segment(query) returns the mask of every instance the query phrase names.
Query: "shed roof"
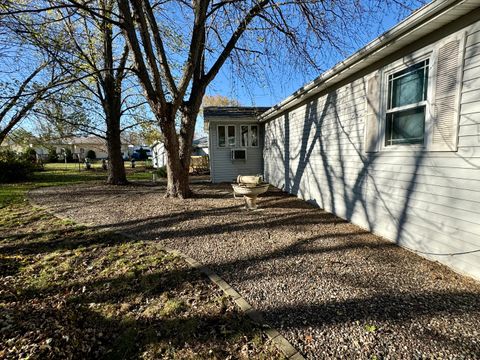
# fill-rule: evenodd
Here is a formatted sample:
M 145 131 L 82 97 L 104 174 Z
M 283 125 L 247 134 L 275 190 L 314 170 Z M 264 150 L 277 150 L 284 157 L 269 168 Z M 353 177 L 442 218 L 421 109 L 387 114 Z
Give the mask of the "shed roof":
M 430 34 L 451 22 L 467 14 L 473 17 L 478 16 L 478 11 L 474 15 L 473 11 L 479 9 L 480 4 L 479 0 L 435 0 L 420 8 L 398 24 L 343 61 L 337 64 L 314 80 L 301 88 L 279 103 L 260 115 L 261 122 L 271 119 L 280 113 L 306 100 L 316 94 L 363 70 L 390 55 Z
M 258 116 L 269 109 L 271 107 L 221 107 L 211 106 L 204 108 L 204 117 L 225 117 L 225 116 L 234 118 L 235 117 L 239 117 Z
M 210 106 L 203 109 L 204 119 L 204 130 L 208 132 L 209 120 L 217 118 L 224 118 L 226 117 L 232 120 L 240 120 L 248 117 L 257 118 L 271 107 L 237 107 L 239 106 L 231 107 L 222 107 Z

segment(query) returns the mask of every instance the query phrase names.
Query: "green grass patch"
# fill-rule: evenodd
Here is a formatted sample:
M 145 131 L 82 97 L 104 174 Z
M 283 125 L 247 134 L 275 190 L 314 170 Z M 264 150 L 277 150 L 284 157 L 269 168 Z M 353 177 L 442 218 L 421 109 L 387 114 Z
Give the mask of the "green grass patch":
M 94 170 L 87 171 L 82 168 L 78 169 L 78 164 L 69 163 L 65 164 L 61 163 L 50 163 L 45 165 L 45 171 L 35 172 L 30 180 L 25 182 L 6 184 L 0 184 L 0 208 L 4 207 L 9 204 L 17 204 L 26 201 L 26 193 L 30 190 L 37 187 L 54 186 L 60 186 L 96 181 L 105 181 L 107 175 L 105 171 L 101 170 L 101 164 L 95 164 Z M 126 166 L 127 174 L 128 181 L 145 181 L 152 180 L 152 172 L 138 165 L 135 169 L 129 169 Z

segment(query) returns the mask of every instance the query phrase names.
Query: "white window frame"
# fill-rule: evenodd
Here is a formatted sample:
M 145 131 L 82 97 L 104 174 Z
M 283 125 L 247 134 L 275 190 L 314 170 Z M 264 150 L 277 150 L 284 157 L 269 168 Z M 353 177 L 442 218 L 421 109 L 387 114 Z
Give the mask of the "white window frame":
M 240 138 L 240 147 L 245 148 L 245 147 L 249 147 L 250 143 L 250 125 L 246 124 L 241 124 L 240 126 L 239 124 L 240 132 L 239 130 Z M 243 140 L 243 127 L 247 127 L 247 143 L 244 145 L 242 144 Z
M 239 130 L 240 141 L 240 147 L 244 148 L 249 147 L 253 148 L 257 148 L 259 147 L 260 137 L 259 132 L 259 128 L 258 124 L 243 124 L 239 125 L 240 132 Z M 253 132 L 252 131 L 252 127 L 256 127 L 257 129 L 257 145 L 252 145 L 252 136 Z M 243 140 L 243 127 L 247 127 L 247 144 L 242 144 Z
M 435 53 L 432 45 L 419 51 L 409 55 L 387 66 L 382 69 L 381 84 L 380 115 L 381 119 L 380 124 L 380 151 L 416 151 L 426 149 L 430 140 L 431 126 L 433 114 L 433 107 L 432 102 L 434 98 L 434 93 L 436 73 L 436 51 Z M 429 72 L 428 74 L 427 95 L 424 101 L 414 104 L 410 104 L 392 109 L 387 109 L 389 101 L 388 96 L 389 76 L 428 59 L 429 61 L 428 68 Z M 419 107 L 420 106 L 425 106 L 424 140 L 422 144 L 404 144 L 386 145 L 387 114 L 393 110 L 395 112 Z
M 386 66 L 379 71 L 381 72 L 379 113 L 380 117 L 378 125 L 378 133 L 380 144 L 376 151 L 432 151 L 436 152 L 441 151 L 456 151 L 458 144 L 459 123 L 461 104 L 462 83 L 464 68 L 463 62 L 465 53 L 467 33 L 463 29 L 446 37 L 432 44 L 410 54 Z M 428 87 L 426 103 L 426 111 L 424 141 L 424 145 L 414 144 L 402 144 L 386 146 L 385 135 L 386 137 L 386 115 L 388 92 L 388 75 L 394 72 L 400 71 L 404 68 L 429 58 L 429 68 Z M 456 115 L 455 142 L 453 149 L 443 148 L 439 148 L 433 144 L 433 131 L 435 115 L 436 88 L 437 74 L 438 51 L 443 46 L 453 40 L 460 40 L 460 53 L 459 53 L 461 65 L 459 69 L 458 79 L 459 85 L 456 90 L 457 94 L 456 99 Z
M 233 148 L 236 146 L 237 140 L 237 130 L 235 125 L 227 124 L 225 125 L 217 125 L 217 140 L 216 144 L 217 148 Z M 220 137 L 219 133 L 220 131 L 220 127 L 223 127 L 225 130 L 225 146 L 220 146 Z M 229 141 L 228 130 L 229 126 L 234 128 L 234 144 L 230 144 Z

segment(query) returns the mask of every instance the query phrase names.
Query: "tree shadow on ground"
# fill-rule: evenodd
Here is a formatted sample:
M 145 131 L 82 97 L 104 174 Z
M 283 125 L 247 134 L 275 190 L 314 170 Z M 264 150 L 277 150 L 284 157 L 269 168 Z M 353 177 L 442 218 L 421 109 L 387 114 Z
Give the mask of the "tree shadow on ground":
M 480 353 L 480 345 L 468 336 L 456 336 L 448 329 L 443 329 L 427 324 L 445 318 L 452 322 L 461 319 L 470 333 L 475 326 L 470 323 L 480 320 L 480 293 L 478 287 L 457 286 L 453 283 L 438 289 L 422 287 L 425 278 L 432 275 L 420 273 L 418 279 L 409 280 L 408 286 L 398 285 L 397 281 L 403 281 L 405 276 L 415 276 L 412 270 L 425 260 L 399 249 L 394 243 L 371 237 L 367 231 L 349 224 L 333 215 L 320 210 L 291 196 L 285 197 L 278 190 L 274 190 L 263 200 L 267 215 L 239 213 L 239 206 L 214 207 L 206 209 L 181 211 L 161 216 L 151 216 L 97 227 L 127 232 L 141 239 L 147 236 L 153 242 L 186 238 L 193 244 L 210 241 L 213 250 L 215 246 L 215 234 L 233 238 L 236 234 L 258 231 L 260 220 L 263 235 L 271 229 L 299 228 L 298 237 L 292 243 L 253 255 L 243 257 L 229 258 L 223 261 L 208 259 L 208 266 L 234 285 L 251 280 L 260 282 L 267 278 L 265 267 L 276 263 L 289 264 L 275 269 L 275 276 L 280 279 L 284 276 L 309 276 L 302 272 L 302 264 L 295 263 L 305 255 L 320 255 L 318 266 L 328 266 L 332 270 L 321 275 L 328 277 L 327 281 L 338 288 L 355 290 L 347 296 L 343 294 L 330 300 L 309 298 L 308 302 L 291 304 L 279 302 L 277 306 L 267 305 L 261 308 L 269 324 L 282 329 L 306 329 L 310 326 L 330 331 L 339 324 L 355 326 L 362 331 L 364 324 L 377 324 L 381 329 L 380 334 L 394 342 L 394 332 L 406 324 L 422 322 L 425 329 L 421 331 L 412 330 L 416 343 L 434 341 L 440 348 L 456 349 L 461 345 L 472 353 Z M 321 233 L 311 234 L 308 230 L 314 224 L 330 225 Z M 359 271 L 367 270 L 372 265 L 376 271 L 369 276 L 359 277 Z M 106 286 L 100 282 L 96 284 L 78 283 L 75 287 Z M 154 276 L 144 276 L 143 282 L 162 282 Z M 118 279 L 120 284 L 133 282 L 131 277 Z M 212 220 L 223 217 L 229 219 L 219 224 Z M 191 221 L 207 217 L 207 222 L 196 223 Z M 451 337 L 451 341 L 442 345 L 442 338 Z M 334 261 L 328 256 L 333 253 L 338 254 Z M 127 296 L 132 296 L 136 291 L 134 286 Z M 268 216 L 268 210 L 276 214 L 273 218 Z M 10 252 L 21 251 L 12 246 Z M 102 241 L 93 239 L 94 243 L 99 245 Z M 431 263 L 436 270 L 442 267 Z M 362 256 L 358 256 L 358 250 L 362 250 Z M 126 242 L 136 242 L 129 238 Z M 359 270 L 351 268 L 359 265 Z M 286 297 L 289 289 L 284 289 Z M 212 185 L 212 191 L 218 188 Z
M 66 300 L 58 303 L 49 299 L 41 300 L 44 293 L 37 293 L 41 297 L 34 302 L 25 303 L 21 306 L 3 307 L 0 317 L 6 324 L 15 323 L 15 336 L 36 332 L 44 339 L 51 338 L 47 346 L 39 346 L 35 356 L 86 358 L 123 359 L 138 358 L 147 354 L 150 358 L 169 357 L 183 354 L 188 358 L 200 353 L 218 358 L 224 358 L 241 350 L 251 339 L 259 336 L 259 331 L 244 315 L 239 313 L 231 307 L 227 307 L 201 312 L 188 309 L 188 304 L 170 314 L 162 314 L 162 310 L 165 306 L 165 300 L 159 305 L 148 301 L 148 297 L 153 301 L 153 294 L 145 287 L 138 287 L 134 292 L 131 279 L 118 278 L 111 281 L 114 285 L 129 290 L 130 296 L 134 295 L 147 299 L 128 303 L 128 299 L 116 298 L 116 292 L 99 296 L 96 292 L 102 289 L 102 285 L 98 283 L 86 283 L 87 291 L 79 297 L 66 296 Z M 187 276 L 174 286 L 178 288 L 185 282 L 194 283 L 199 281 L 196 275 L 192 278 Z M 135 279 L 138 284 L 151 285 L 144 277 L 140 276 Z M 63 293 L 71 291 L 69 287 L 46 290 Z M 209 302 L 213 299 L 203 298 Z M 9 328 L 10 336 L 14 335 Z M 271 356 L 279 355 L 272 352 Z
M 31 254 L 54 251 L 61 249 L 73 249 L 83 246 L 108 246 L 112 241 L 119 242 L 127 242 L 132 241 L 118 234 L 111 239 L 111 232 L 126 232 L 135 235 L 138 239 L 151 237 L 150 231 L 153 227 L 158 230 L 155 236 L 160 240 L 188 237 L 206 236 L 222 233 L 228 233 L 254 230 L 258 228 L 257 214 L 249 212 L 242 212 L 243 217 L 236 216 L 244 204 L 224 207 L 213 207 L 208 209 L 185 211 L 174 213 L 167 216 L 153 216 L 101 225 L 94 225 L 88 226 L 83 233 L 78 234 L 73 238 L 65 239 L 62 235 L 69 231 L 77 231 L 72 229 L 29 232 L 25 234 L 10 235 L 7 239 L 0 238 L 0 253 L 9 254 Z M 291 212 L 268 219 L 263 223 L 263 228 L 289 227 L 294 221 L 296 225 L 328 224 L 337 224 L 345 221 L 327 212 L 319 212 L 313 217 L 305 217 L 301 209 L 308 209 L 312 210 L 312 206 L 298 201 L 293 197 L 278 201 L 279 194 L 278 190 L 271 190 L 270 200 L 263 200 L 266 207 L 284 209 L 298 209 L 298 211 Z M 223 217 L 231 216 L 232 220 L 223 223 L 221 228 L 216 224 L 211 224 L 177 229 L 178 224 L 206 217 Z M 91 197 L 79 192 L 71 196 L 78 197 Z M 39 238 L 48 235 L 48 241 L 35 241 Z M 106 234 L 95 230 L 108 230 Z M 78 207 L 78 204 L 74 205 L 70 204 L 66 206 Z

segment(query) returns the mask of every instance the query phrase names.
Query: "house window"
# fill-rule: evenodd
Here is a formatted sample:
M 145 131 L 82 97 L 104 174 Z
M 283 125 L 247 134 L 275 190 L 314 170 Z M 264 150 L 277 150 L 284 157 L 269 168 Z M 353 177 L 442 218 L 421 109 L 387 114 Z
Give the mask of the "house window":
M 241 132 L 241 146 L 244 147 L 258 147 L 258 126 L 256 125 L 242 125 L 240 126 Z
M 258 127 L 257 125 L 253 125 L 249 128 L 251 129 L 250 141 L 250 145 L 253 147 L 257 147 L 258 145 Z
M 228 126 L 228 146 L 232 147 L 235 146 L 236 139 L 235 132 L 235 126 Z
M 241 128 L 241 146 L 243 147 L 247 147 L 248 145 L 249 130 L 249 126 L 247 125 L 242 125 Z
M 388 75 L 388 97 L 387 101 L 385 142 L 385 146 L 409 144 L 424 144 L 425 121 L 427 110 L 427 95 L 429 68 L 429 60 L 427 59 L 395 73 Z
M 226 140 L 225 127 L 223 126 L 219 126 L 218 129 L 218 146 L 221 147 L 225 147 L 226 145 Z
M 221 147 L 234 147 L 236 142 L 235 126 L 233 125 L 230 125 L 226 126 L 218 126 L 218 146 Z

